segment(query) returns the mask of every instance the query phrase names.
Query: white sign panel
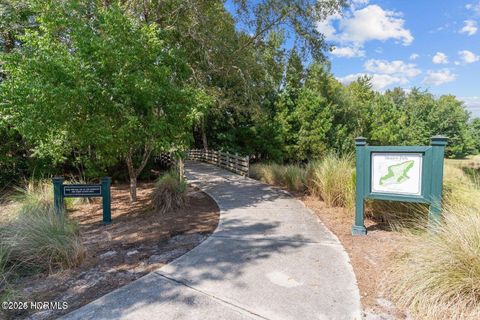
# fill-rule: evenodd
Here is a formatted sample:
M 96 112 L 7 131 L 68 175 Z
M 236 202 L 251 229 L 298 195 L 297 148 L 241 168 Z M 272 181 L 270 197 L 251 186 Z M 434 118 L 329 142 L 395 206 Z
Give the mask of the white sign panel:
M 422 161 L 423 157 L 422 153 L 372 153 L 371 174 L 371 183 L 372 193 L 383 193 L 409 195 L 417 196 L 421 195 Z

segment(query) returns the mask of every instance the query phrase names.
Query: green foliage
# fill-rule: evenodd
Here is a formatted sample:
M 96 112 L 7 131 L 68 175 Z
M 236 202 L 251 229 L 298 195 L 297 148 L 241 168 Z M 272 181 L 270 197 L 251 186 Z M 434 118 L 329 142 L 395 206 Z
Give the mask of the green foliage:
M 28 169 L 28 163 L 24 155 L 27 151 L 21 136 L 13 130 L 2 126 L 0 121 L 0 139 L 2 142 L 0 145 L 0 185 L 8 185 L 14 183 L 14 181 L 20 178 Z
M 11 51 L 15 48 L 19 38 L 27 28 L 31 28 L 33 24 L 29 19 L 33 12 L 29 4 L 30 0 L 0 0 L 0 51 L 7 52 L 7 53 Z
M 80 154 L 93 154 L 97 163 L 111 164 L 121 157 L 125 158 L 129 167 L 130 178 L 135 179 L 141 172 L 152 151 L 178 148 L 189 143 L 188 132 L 194 117 L 193 108 L 200 91 L 184 85 L 188 72 L 180 52 L 168 43 L 169 34 L 159 29 L 155 24 L 147 25 L 124 13 L 119 7 L 112 5 L 106 8 L 80 1 L 66 2 L 53 6 L 50 1 L 36 3 L 38 30 L 29 31 L 22 37 L 23 45 L 20 50 L 5 56 L 4 68 L 9 77 L 1 85 L 3 101 L 0 109 L 24 138 L 35 146 L 34 155 L 42 157 L 48 156 L 62 163 L 73 150 L 78 150 Z M 140 161 L 136 161 L 138 152 Z
M 471 135 L 472 136 L 474 140 L 474 144 L 475 152 L 480 155 L 480 118 L 474 118 L 470 125 Z
M 401 108 L 401 106 L 396 104 L 393 98 L 390 97 L 390 92 L 385 95 L 376 95 L 371 104 L 369 112 L 369 143 L 376 145 L 398 145 L 403 143 L 404 137 L 402 134 L 403 129 L 406 128 L 405 121 L 406 123 L 406 115 Z
M 260 160 L 296 163 L 319 159 L 331 152 L 347 154 L 354 150 L 353 138 L 362 135 L 373 145 L 409 145 L 428 144 L 432 135 L 443 134 L 449 137 L 447 157 L 462 157 L 479 150 L 479 121 L 471 121 L 462 104 L 453 96 L 436 97 L 419 89 L 406 92 L 399 88 L 381 93 L 373 91 L 370 77 L 362 77 L 345 86 L 335 79 L 321 52 L 326 48 L 323 37 L 316 31 L 315 23 L 338 11 L 346 1 L 234 1 L 235 13 L 231 15 L 222 1 L 174 0 L 150 1 L 109 1 L 91 0 L 59 1 L 16 0 L 0 3 L 0 41 L 3 46 L 0 92 L 0 169 L 0 182 L 4 185 L 36 171 L 38 175 L 78 171 L 80 175 L 96 177 L 107 174 L 131 181 L 133 191 L 137 179 L 148 165 L 151 153 L 195 147 L 205 147 L 254 156 Z M 294 31 L 298 37 L 293 50 L 285 51 L 286 34 Z M 312 58 L 309 66 L 304 63 L 309 51 Z
M 152 194 L 152 202 L 154 209 L 162 214 L 180 209 L 186 206 L 188 200 L 187 193 L 188 190 L 186 181 L 178 177 L 178 173 L 171 171 L 160 177 L 156 184 L 154 192 Z

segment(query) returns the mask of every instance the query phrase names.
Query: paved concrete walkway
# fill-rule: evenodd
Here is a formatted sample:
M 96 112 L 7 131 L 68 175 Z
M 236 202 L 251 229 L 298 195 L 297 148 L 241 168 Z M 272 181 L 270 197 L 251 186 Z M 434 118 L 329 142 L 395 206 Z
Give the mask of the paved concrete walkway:
M 359 319 L 361 314 L 360 298 L 356 280 L 346 253 L 336 237 L 332 235 L 302 203 L 292 198 L 286 193 L 253 180 L 244 178 L 207 164 L 188 162 L 186 168 L 188 180 L 197 185 L 213 197 L 221 209 L 221 216 L 218 228 L 207 240 L 170 264 L 67 315 L 65 319 L 227 319 Z

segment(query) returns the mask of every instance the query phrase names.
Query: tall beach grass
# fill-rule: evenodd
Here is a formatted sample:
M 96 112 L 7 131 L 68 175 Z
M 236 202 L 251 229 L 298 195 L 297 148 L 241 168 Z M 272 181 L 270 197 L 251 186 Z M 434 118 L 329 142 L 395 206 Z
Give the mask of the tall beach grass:
M 10 276 L 36 273 L 41 272 L 52 272 L 59 269 L 71 268 L 79 265 L 85 257 L 85 249 L 82 243 L 77 224 L 70 219 L 65 211 L 63 215 L 57 214 L 53 207 L 53 193 L 51 182 L 46 180 L 38 181 L 31 180 L 26 183 L 24 187 L 17 189 L 15 194 L 11 196 L 11 200 L 18 202 L 15 214 L 0 226 L 0 278 L 5 282 Z
M 272 164 L 254 164 L 251 168 L 251 177 L 271 185 L 277 185 L 298 192 L 307 192 L 320 198 L 329 206 L 344 206 L 349 208 L 353 207 L 354 202 L 355 180 L 353 161 L 352 156 L 339 156 L 335 154 L 331 154 L 320 160 L 311 163 L 306 166 L 296 165 L 292 164 L 288 165 Z
M 186 206 L 188 198 L 187 195 L 188 187 L 186 181 L 179 177 L 177 172 L 171 171 L 160 177 L 155 186 L 155 188 L 152 194 L 152 202 L 154 209 L 163 214 L 167 212 L 177 210 Z
M 342 157 L 335 154 L 329 154 L 322 159 L 314 162 L 308 166 L 309 188 L 311 194 L 319 196 L 328 206 L 353 208 L 355 199 L 355 177 L 354 172 L 353 157 L 348 155 Z
M 444 219 L 434 232 L 425 230 L 421 233 L 412 233 L 407 231 L 403 248 L 396 256 L 396 261 L 390 268 L 383 282 L 386 289 L 397 305 L 408 310 L 419 319 L 480 319 L 480 211 L 473 208 L 458 205 L 446 209 Z

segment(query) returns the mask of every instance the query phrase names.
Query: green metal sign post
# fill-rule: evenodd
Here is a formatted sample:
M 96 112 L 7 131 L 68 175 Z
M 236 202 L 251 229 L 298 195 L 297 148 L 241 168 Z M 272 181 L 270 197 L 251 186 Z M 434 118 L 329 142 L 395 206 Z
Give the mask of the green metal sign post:
M 65 178 L 61 177 L 54 177 L 52 181 L 53 182 L 54 200 L 54 204 L 55 210 L 59 215 L 63 215 L 65 209 L 64 204 L 64 198 L 72 197 L 102 197 L 103 217 L 103 223 L 107 224 L 111 223 L 111 193 L 110 189 L 111 185 L 111 177 L 101 177 L 101 184 L 63 184 Z
M 443 136 L 433 136 L 431 140 L 431 146 L 368 146 L 365 138 L 359 137 L 355 139 L 356 149 L 356 189 L 355 222 L 352 228 L 352 235 L 366 235 L 367 231 L 364 224 L 364 199 L 399 201 L 407 202 L 424 203 L 429 205 L 429 224 L 432 228 L 441 218 L 441 204 L 443 184 L 444 151 L 447 144 L 447 138 Z

